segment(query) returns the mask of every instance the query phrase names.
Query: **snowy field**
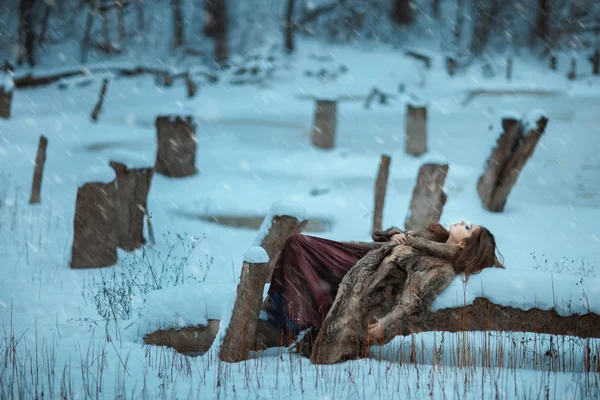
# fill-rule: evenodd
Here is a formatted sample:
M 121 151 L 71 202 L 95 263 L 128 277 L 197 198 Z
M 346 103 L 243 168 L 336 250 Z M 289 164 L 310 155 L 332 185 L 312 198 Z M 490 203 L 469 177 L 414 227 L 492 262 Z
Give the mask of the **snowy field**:
M 101 86 L 101 78 L 84 87 L 56 84 L 15 92 L 11 119 L 0 121 L 0 398 L 84 398 L 387 398 L 597 398 L 600 394 L 599 341 L 528 334 L 475 333 L 453 334 L 434 332 L 398 338 L 383 348 L 373 348 L 373 358 L 331 366 L 312 366 L 309 361 L 284 349 L 272 349 L 238 365 L 219 362 L 218 343 L 204 356 L 186 357 L 166 348 L 143 345 L 142 337 L 152 325 L 184 326 L 214 318 L 223 320 L 220 336 L 230 315 L 244 252 L 252 245 L 258 230 L 213 224 L 209 216 L 250 216 L 260 221 L 275 200 L 289 200 L 305 208 L 310 218 L 321 221 L 313 235 L 342 240 L 369 240 L 372 218 L 374 182 L 381 153 L 392 157 L 383 226 L 403 226 L 419 166 L 428 161 L 447 162 L 450 166 L 445 188 L 448 198 L 440 220 L 444 225 L 463 220 L 484 225 L 494 233 L 506 267 L 526 282 L 531 305 L 548 293 L 549 280 L 577 308 L 588 297 L 597 313 L 600 251 L 600 79 L 582 79 L 572 82 L 532 61 L 515 59 L 513 80 L 483 78 L 479 64 L 451 80 L 444 71 L 441 57 L 434 58 L 433 68 L 426 72 L 419 62 L 384 48 L 331 47 L 304 40 L 293 58 L 278 57 L 272 79 L 261 85 L 230 85 L 226 73 L 217 84 L 202 84 L 196 97 L 188 100 L 183 80 L 176 80 L 172 88 L 157 87 L 152 77 L 113 78 L 98 123 L 88 120 Z M 77 181 L 87 168 L 106 166 L 113 151 L 133 151 L 153 163 L 156 151 L 155 117 L 174 114 L 192 115 L 197 123 L 197 175 L 183 179 L 153 178 L 148 204 L 157 244 L 131 254 L 120 252 L 117 266 L 100 270 L 70 270 L 69 265 Z M 544 108 L 551 122 L 511 193 L 504 213 L 492 214 L 483 210 L 476 192 L 476 182 L 496 140 L 502 115 L 515 111 L 524 115 L 534 108 Z M 419 159 L 404 155 L 404 113 L 406 99 L 413 95 L 428 104 L 428 153 Z M 312 148 L 310 138 L 315 98 L 339 98 L 336 148 L 328 152 Z M 38 141 L 41 133 L 49 138 L 40 205 L 28 205 Z M 389 105 L 363 107 L 364 98 L 374 86 L 393 95 Z M 507 280 L 483 273 L 475 284 L 503 294 Z M 538 90 L 542 95 L 485 95 L 469 98 L 470 90 Z M 336 80 L 323 80 L 305 73 L 323 70 L 339 72 Z M 446 302 L 462 296 L 462 284 L 458 279 L 448 291 Z M 585 361 L 597 372 L 585 372 Z M 524 302 L 506 295 L 507 302 Z

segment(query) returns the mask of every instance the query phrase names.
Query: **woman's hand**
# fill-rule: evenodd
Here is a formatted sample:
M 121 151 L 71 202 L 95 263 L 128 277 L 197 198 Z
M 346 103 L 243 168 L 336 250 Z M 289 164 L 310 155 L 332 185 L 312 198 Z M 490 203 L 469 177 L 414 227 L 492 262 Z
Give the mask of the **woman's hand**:
M 406 233 L 402 232 L 404 233 L 401 233 L 395 234 L 390 237 L 390 241 L 394 241 L 398 243 L 399 244 L 408 244 L 409 240 L 412 237 Z
M 368 324 L 367 333 L 367 339 L 369 342 L 373 342 L 381 340 L 383 337 L 385 326 L 382 320 L 377 320 L 376 322 Z

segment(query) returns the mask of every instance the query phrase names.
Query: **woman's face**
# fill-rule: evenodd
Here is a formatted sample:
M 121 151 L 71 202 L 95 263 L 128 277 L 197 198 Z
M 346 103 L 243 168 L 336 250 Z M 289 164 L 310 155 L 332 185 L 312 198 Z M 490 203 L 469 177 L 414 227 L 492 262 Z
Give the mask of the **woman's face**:
M 477 230 L 481 228 L 477 225 L 469 224 L 464 221 L 459 222 L 461 223 L 452 224 L 449 229 L 450 233 L 450 237 L 454 241 L 458 243 L 471 237 L 471 235 Z

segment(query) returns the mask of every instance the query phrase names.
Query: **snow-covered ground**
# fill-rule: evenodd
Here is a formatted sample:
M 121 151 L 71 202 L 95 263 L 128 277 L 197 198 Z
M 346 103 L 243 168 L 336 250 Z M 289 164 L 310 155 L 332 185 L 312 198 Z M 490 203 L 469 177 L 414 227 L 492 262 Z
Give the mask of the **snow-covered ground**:
M 599 341 L 528 334 L 457 334 L 427 333 L 396 339 L 383 349 L 373 348 L 374 358 L 321 368 L 281 349 L 255 355 L 250 362 L 221 364 L 213 351 L 193 359 L 163 348 L 144 346 L 141 339 L 152 323 L 185 326 L 218 317 L 227 325 L 245 252 L 254 244 L 257 230 L 207 223 L 206 215 L 264 217 L 275 200 L 292 201 L 323 222 L 326 230 L 308 233 L 338 240 L 369 240 L 375 176 L 382 153 L 392 156 L 383 226 L 403 225 L 419 166 L 426 161 L 447 162 L 450 166 L 445 188 L 448 198 L 440 221 L 445 225 L 464 219 L 487 227 L 494 233 L 508 271 L 514 270 L 520 281 L 503 281 L 498 270 L 473 280 L 471 295 L 495 289 L 499 300 L 523 304 L 509 295 L 519 289 L 540 292 L 529 297 L 530 304 L 546 296 L 546 308 L 556 303 L 548 288 L 558 286 L 562 301 L 571 297 L 574 306 L 582 307 L 582 288 L 598 310 L 597 275 L 600 256 L 600 79 L 570 81 L 528 60 L 515 59 L 513 81 L 484 78 L 477 63 L 468 72 L 451 79 L 444 73 L 442 59 L 435 58 L 432 70 L 424 71 L 420 63 L 388 49 L 323 46 L 304 40 L 292 58 L 279 57 L 273 79 L 260 86 L 219 84 L 202 84 L 196 97 L 188 100 L 182 79 L 169 88 L 157 87 L 151 77 L 112 78 L 98 123 L 88 120 L 100 90 L 101 79 L 82 87 L 62 83 L 15 92 L 11 120 L 0 120 L 0 362 L 0 397 L 28 382 L 21 398 L 32 398 L 42 392 L 84 398 L 98 395 L 102 398 L 145 396 L 264 398 L 328 398 L 521 397 L 588 398 L 599 395 L 599 373 L 582 373 L 588 347 L 597 372 Z M 105 166 L 114 152 L 135 152 L 140 159 L 154 160 L 156 149 L 155 117 L 173 114 L 192 115 L 197 123 L 197 176 L 174 180 L 155 174 L 148 199 L 157 245 L 131 254 L 120 252 L 117 267 L 99 270 L 70 270 L 69 265 L 75 198 L 82 171 Z M 551 122 L 510 195 L 505 212 L 494 214 L 482 209 L 475 185 L 498 135 L 501 115 L 515 111 L 523 115 L 536 108 L 544 108 Z M 415 96 L 428 104 L 428 153 L 418 159 L 404 155 L 404 113 L 406 100 Z M 310 139 L 315 97 L 339 97 L 336 148 L 330 151 L 313 149 Z M 28 205 L 38 140 L 41 133 L 49 138 L 40 205 Z M 374 86 L 393 95 L 389 105 L 363 107 L 364 98 Z M 499 90 L 536 89 L 541 95 L 482 95 L 469 98 L 469 92 L 482 89 Z M 324 81 L 313 76 L 321 70 L 337 71 L 337 79 Z M 110 309 L 104 289 L 115 294 L 121 305 Z M 455 281 L 445 302 L 452 302 L 463 285 Z M 161 272 L 158 280 L 149 273 L 149 265 Z M 554 272 L 537 279 L 535 270 Z

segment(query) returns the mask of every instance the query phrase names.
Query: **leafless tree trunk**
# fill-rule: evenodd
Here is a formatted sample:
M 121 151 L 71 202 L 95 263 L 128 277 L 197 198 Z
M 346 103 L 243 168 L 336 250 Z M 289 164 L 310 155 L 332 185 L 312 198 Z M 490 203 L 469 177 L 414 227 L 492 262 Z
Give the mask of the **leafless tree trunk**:
M 196 157 L 196 135 L 195 131 L 196 127 L 191 117 L 180 118 L 182 117 L 159 116 L 156 120 L 156 124 L 158 140 L 157 159 L 156 157 L 155 171 L 160 174 L 170 177 L 183 177 L 193 175 L 196 173 L 195 161 Z
M 549 38 L 548 32 L 549 10 L 549 0 L 538 0 L 538 6 L 536 22 L 534 33 L 534 44 L 539 39 L 548 46 L 547 42 Z
M 83 42 L 81 46 L 82 56 L 82 62 L 86 62 L 89 49 L 90 45 L 90 40 L 91 32 L 94 20 L 94 16 L 96 11 L 95 1 L 91 1 L 88 5 L 88 14 L 86 20 L 85 30 L 84 33 Z
M 470 49 L 471 54 L 476 56 L 482 53 L 489 40 L 490 30 L 499 8 L 499 0 L 489 0 L 489 5 L 488 7 L 488 1 L 475 1 L 476 13 L 472 39 Z
M 46 38 L 46 36 L 48 25 L 49 18 L 53 7 L 53 4 L 49 2 L 45 2 L 44 14 L 43 16 L 40 34 L 39 35 L 39 40 L 38 42 L 40 46 L 42 45 Z
M 388 178 L 391 159 L 388 155 L 382 155 L 375 186 L 374 213 L 373 230 L 382 229 L 382 218 Z
M 140 34 L 145 28 L 144 11 L 143 7 L 142 2 L 141 0 L 135 0 L 135 4 L 137 20 L 137 29 Z
M 425 164 L 420 168 L 412 198 L 409 213 L 405 221 L 405 230 L 417 230 L 425 228 L 426 224 L 430 222 L 438 223 L 443 207 L 446 201 L 446 195 L 443 190 L 443 187 L 449 166 L 448 165 L 432 164 Z
M 117 263 L 117 250 L 119 222 L 118 193 L 115 180 L 108 183 L 92 182 L 86 183 L 78 189 L 75 209 L 74 228 L 71 262 L 71 268 L 91 268 L 111 266 Z
M 35 33 L 34 24 L 35 20 L 34 15 L 34 6 L 35 0 L 20 0 L 20 12 L 19 35 L 19 46 L 18 65 L 22 65 L 25 59 L 32 68 L 35 64 L 34 56 L 35 40 Z
M 317 100 L 315 106 L 315 114 L 313 128 L 312 141 L 314 146 L 323 149 L 329 149 L 334 147 L 337 122 L 337 102 L 334 100 Z
M 411 155 L 415 156 L 419 156 L 427 151 L 427 111 L 426 107 L 407 104 L 406 115 L 406 152 Z
M 509 194 L 517 179 L 522 169 L 535 150 L 535 146 L 545 131 L 548 119 L 542 115 L 537 118 L 535 126 L 531 126 L 527 132 L 523 132 L 524 127 L 522 122 L 514 119 L 506 119 L 502 120 L 503 131 L 487 163 L 486 169 L 478 181 L 477 190 L 483 205 L 488 211 L 497 212 L 503 211 Z
M 413 15 L 411 7 L 411 3 L 410 0 L 393 0 L 392 11 L 392 18 L 396 23 L 401 24 L 411 24 L 413 21 Z
M 464 0 L 456 0 L 456 19 L 455 24 L 453 29 L 453 33 L 455 44 L 457 57 L 459 52 L 461 44 L 462 29 L 464 21 Z
M 593 71 L 591 72 L 595 75 L 600 75 L 600 49 L 596 49 L 593 54 L 590 58 L 590 60 L 592 63 Z
M 294 27 L 292 19 L 293 19 L 293 13 L 295 5 L 295 0 L 287 0 L 286 14 L 285 19 L 285 48 L 288 53 L 292 53 L 294 50 Z
M 97 103 L 96 104 L 91 114 L 91 121 L 96 122 L 98 118 L 101 111 L 106 94 L 108 87 L 109 83 L 109 79 L 104 79 Z
M 117 1 L 116 6 L 117 10 L 118 28 L 118 38 L 121 43 L 125 40 L 126 36 L 125 22 L 124 9 L 124 3 L 121 1 Z
M 433 16 L 436 20 L 437 19 L 440 17 L 440 1 L 438 0 L 432 0 L 432 8 Z
M 115 161 L 110 161 L 110 165 L 116 172 L 119 196 L 119 238 L 118 247 L 128 251 L 132 251 L 144 245 L 145 241 L 143 234 L 144 217 L 147 211 L 147 198 L 150 188 L 153 172 L 153 168 L 129 168 L 126 164 Z
M 46 159 L 46 151 L 48 140 L 43 134 L 40 137 L 36 159 L 31 195 L 29 203 L 34 204 L 39 203 L 41 198 L 40 199 L 42 181 L 43 177 L 43 171 Z
M 215 61 L 220 62 L 225 60 L 229 57 L 228 40 L 228 26 L 227 7 L 226 0 L 205 0 L 205 20 L 204 31 L 207 36 L 214 38 L 215 42 Z
M 250 349 L 254 347 L 253 343 L 255 339 L 256 327 L 263 300 L 264 285 L 268 278 L 269 269 L 268 266 L 269 262 L 258 263 L 244 261 L 240 279 L 237 289 L 237 295 L 230 322 L 225 336 L 222 343 L 219 356 L 221 360 L 228 362 L 237 362 L 248 359 Z
M 183 47 L 184 43 L 184 26 L 182 9 L 181 4 L 181 0 L 172 0 L 172 4 L 173 26 L 174 30 L 173 35 L 173 44 L 175 48 Z

